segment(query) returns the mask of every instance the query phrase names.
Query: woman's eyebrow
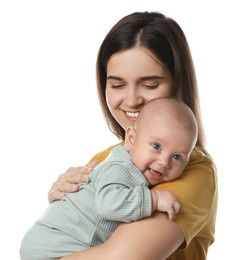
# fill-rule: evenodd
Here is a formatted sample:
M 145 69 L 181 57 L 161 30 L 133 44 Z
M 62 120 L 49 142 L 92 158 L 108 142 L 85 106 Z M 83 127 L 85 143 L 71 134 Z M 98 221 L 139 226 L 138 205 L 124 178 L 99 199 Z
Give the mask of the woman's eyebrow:
M 140 80 L 145 80 L 160 79 L 164 79 L 164 77 L 162 76 L 153 75 L 149 75 L 149 76 L 140 77 Z M 111 75 L 107 77 L 107 80 L 111 79 L 118 80 L 122 80 L 122 78 L 117 76 L 115 76 Z
M 145 76 L 140 78 L 140 80 L 146 80 L 159 79 L 163 79 L 166 77 L 155 75 L 148 75 L 150 76 Z
M 117 76 L 115 76 L 111 75 L 107 77 L 107 80 L 111 79 L 118 80 L 122 80 L 122 78 Z

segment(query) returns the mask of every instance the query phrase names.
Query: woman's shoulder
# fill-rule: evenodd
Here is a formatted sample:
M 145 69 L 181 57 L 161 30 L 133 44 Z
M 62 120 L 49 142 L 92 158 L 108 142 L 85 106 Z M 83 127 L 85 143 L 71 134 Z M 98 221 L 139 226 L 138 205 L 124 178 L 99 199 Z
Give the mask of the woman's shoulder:
M 206 174 L 207 173 L 208 173 L 213 176 L 216 176 L 217 169 L 213 159 L 209 153 L 204 149 L 198 146 L 196 146 L 191 154 L 189 162 L 185 169 L 185 172 L 197 171 L 197 172 Z
M 108 155 L 111 151 L 114 148 L 120 145 L 123 145 L 124 143 L 124 141 L 123 141 L 121 142 L 120 142 L 107 148 L 104 150 L 99 152 L 93 156 L 89 162 L 96 160 L 100 161 L 99 162 L 99 163 L 106 159 Z
M 193 162 L 191 161 L 199 160 L 208 162 L 213 163 L 213 160 L 209 153 L 203 148 L 202 148 L 199 146 L 195 146 L 195 148 L 194 148 L 190 157 L 190 159 L 189 163 Z

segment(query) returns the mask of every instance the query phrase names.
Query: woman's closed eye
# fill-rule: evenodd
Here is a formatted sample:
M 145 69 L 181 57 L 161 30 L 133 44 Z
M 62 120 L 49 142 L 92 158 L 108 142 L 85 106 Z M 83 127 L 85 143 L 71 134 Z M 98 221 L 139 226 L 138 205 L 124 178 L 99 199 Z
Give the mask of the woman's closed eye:
M 116 89 L 116 88 L 120 88 L 125 86 L 125 83 L 121 81 L 116 80 L 112 80 L 107 82 L 110 87 Z
M 159 84 L 143 84 L 142 86 L 148 89 L 154 89 L 158 88 Z
M 109 76 L 108 78 L 107 76 L 107 84 L 112 88 L 120 88 L 124 86 L 125 86 L 125 84 L 124 80 L 121 79 L 121 78 L 113 76 Z
M 157 88 L 164 82 L 165 78 L 161 76 L 153 76 L 155 75 L 151 76 L 144 77 L 140 80 L 140 84 L 144 87 L 150 89 L 155 89 Z
M 121 88 L 126 85 L 122 84 L 111 84 L 111 88 L 115 88 L 113 89 L 120 88 Z

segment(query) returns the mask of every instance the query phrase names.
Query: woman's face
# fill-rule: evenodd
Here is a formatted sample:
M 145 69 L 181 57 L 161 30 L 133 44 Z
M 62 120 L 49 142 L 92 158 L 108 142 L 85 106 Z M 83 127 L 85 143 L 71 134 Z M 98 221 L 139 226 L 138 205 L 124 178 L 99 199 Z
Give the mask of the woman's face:
M 135 47 L 135 48 L 116 53 L 108 60 L 107 69 L 106 99 L 110 112 L 120 125 L 125 129 L 129 126 L 133 126 L 139 114 L 145 103 L 154 98 L 171 96 L 172 83 L 172 79 L 170 74 L 164 65 L 159 62 L 148 50 L 141 47 Z

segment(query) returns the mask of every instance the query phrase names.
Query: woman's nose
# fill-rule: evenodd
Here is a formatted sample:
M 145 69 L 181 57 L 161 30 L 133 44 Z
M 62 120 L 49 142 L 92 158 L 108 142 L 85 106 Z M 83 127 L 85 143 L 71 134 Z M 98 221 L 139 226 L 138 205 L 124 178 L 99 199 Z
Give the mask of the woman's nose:
M 127 106 L 133 107 L 143 104 L 143 98 L 137 90 L 133 88 L 128 88 L 127 94 L 126 95 L 125 102 Z

